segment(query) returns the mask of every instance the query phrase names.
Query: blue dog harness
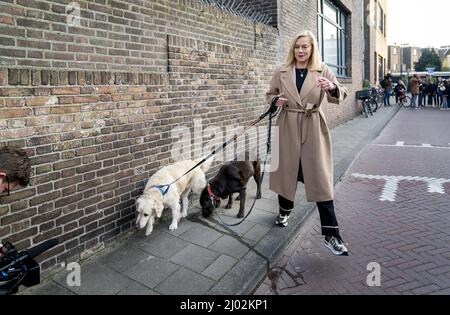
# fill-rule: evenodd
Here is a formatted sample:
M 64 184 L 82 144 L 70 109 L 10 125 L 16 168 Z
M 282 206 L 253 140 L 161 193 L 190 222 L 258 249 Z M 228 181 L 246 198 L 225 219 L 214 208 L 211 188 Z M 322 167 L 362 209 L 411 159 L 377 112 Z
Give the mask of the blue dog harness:
M 162 196 L 165 196 L 168 192 L 170 188 L 170 185 L 153 185 L 155 186 L 151 186 L 150 189 L 155 188 L 159 190 L 161 192 Z

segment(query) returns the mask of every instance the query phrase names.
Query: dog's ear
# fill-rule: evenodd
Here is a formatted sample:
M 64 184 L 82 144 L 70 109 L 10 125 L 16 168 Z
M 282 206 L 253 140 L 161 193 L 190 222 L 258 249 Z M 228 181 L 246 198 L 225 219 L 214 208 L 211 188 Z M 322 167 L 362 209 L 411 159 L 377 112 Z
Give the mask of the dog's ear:
M 159 218 L 161 217 L 164 207 L 163 205 L 158 205 L 155 209 L 156 213 L 156 217 Z
M 160 218 L 162 214 L 164 208 L 163 201 L 163 197 L 161 196 L 160 195 L 156 203 L 155 209 L 157 218 Z

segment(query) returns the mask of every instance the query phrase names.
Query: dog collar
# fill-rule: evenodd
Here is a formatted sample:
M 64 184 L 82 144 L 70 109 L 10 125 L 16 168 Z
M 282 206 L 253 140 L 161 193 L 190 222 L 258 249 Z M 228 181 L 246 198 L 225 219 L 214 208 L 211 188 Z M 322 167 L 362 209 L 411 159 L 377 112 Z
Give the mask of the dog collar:
M 207 187 L 207 191 L 210 198 L 214 207 L 215 208 L 221 207 L 220 206 L 221 200 L 221 198 L 213 194 L 210 184 L 208 184 Z

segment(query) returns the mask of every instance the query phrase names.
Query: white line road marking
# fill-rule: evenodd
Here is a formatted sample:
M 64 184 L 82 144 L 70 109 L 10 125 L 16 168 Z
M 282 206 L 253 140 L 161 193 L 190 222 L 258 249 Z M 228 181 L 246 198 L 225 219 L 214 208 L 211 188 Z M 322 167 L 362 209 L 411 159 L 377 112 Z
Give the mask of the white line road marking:
M 394 145 L 382 144 L 371 144 L 375 146 L 388 147 L 394 147 L 413 148 L 426 148 L 439 149 L 443 149 L 450 150 L 450 144 L 449 142 L 449 147 L 434 146 L 430 144 L 414 145 L 404 145 L 404 142 L 396 142 L 398 143 Z
M 363 174 L 355 173 L 351 176 L 358 178 L 384 180 L 386 181 L 381 195 L 379 201 L 388 201 L 393 202 L 395 201 L 398 188 L 401 181 L 416 181 L 425 182 L 429 185 L 427 191 L 430 193 L 434 193 L 445 194 L 444 185 L 446 183 L 450 183 L 450 179 L 435 178 L 406 176 L 391 176 L 373 175 L 369 175 Z

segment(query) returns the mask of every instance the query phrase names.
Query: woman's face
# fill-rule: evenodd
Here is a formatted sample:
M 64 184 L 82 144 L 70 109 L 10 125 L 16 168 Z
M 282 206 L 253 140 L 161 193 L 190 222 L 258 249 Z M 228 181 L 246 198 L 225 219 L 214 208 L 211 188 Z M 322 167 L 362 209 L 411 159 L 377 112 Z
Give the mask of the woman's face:
M 312 52 L 312 46 L 310 43 L 309 39 L 306 37 L 302 37 L 297 40 L 297 41 L 294 47 L 294 54 L 297 62 L 302 63 L 308 63 L 310 59 Z

